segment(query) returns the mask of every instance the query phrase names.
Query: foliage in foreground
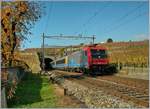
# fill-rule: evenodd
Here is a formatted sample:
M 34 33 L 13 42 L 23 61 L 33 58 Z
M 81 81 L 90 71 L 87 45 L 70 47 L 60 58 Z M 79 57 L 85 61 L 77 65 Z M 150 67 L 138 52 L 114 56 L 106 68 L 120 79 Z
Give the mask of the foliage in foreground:
M 19 61 L 21 61 L 18 59 L 19 53 L 19 51 L 18 50 L 20 46 L 22 41 L 28 39 L 27 35 L 30 35 L 31 33 L 30 31 L 32 27 L 35 23 L 41 16 L 42 14 L 42 8 L 40 3 L 39 2 L 29 1 L 2 1 L 1 4 L 1 47 L 2 61 L 1 64 L 3 65 L 1 66 L 6 68 L 14 66 L 22 66 Z M 11 98 L 15 92 L 15 88 L 17 87 L 17 80 L 14 79 L 12 83 L 7 83 L 9 86 L 9 88 L 5 87 L 7 88 L 6 93 L 7 93 L 9 98 Z M 1 72 L 4 73 L 2 74 L 7 76 L 8 74 L 8 72 Z M 4 80 L 2 77 L 2 81 Z M 8 79 L 7 77 L 6 79 Z

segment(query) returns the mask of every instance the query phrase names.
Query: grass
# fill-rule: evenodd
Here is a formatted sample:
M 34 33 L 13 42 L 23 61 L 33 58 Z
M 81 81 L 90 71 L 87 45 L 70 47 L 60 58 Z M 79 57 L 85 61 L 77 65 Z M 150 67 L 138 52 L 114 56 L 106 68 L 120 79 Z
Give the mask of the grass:
M 15 97 L 11 100 L 8 101 L 8 107 L 15 108 L 48 108 L 52 107 L 50 108 L 56 107 L 56 100 L 57 98 L 54 93 L 53 85 L 49 83 L 47 78 L 43 76 L 42 78 L 41 76 L 34 74 L 29 74 L 26 79 L 21 81 L 18 85 L 18 88 L 17 88 Z

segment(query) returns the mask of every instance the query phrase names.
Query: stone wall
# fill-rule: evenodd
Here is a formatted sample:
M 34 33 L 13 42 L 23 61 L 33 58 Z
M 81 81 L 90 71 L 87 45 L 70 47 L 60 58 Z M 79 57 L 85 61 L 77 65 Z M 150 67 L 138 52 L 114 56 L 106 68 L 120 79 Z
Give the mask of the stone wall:
M 29 52 L 22 52 L 24 53 L 20 53 L 20 58 L 19 56 L 20 60 L 21 60 L 25 62 L 29 67 L 32 71 L 32 73 L 39 73 L 41 71 L 40 62 L 37 52 L 33 52 L 27 53 Z
M 149 68 L 145 68 L 131 67 L 124 67 L 120 70 L 119 71 L 116 75 L 118 76 L 122 76 L 132 78 L 142 79 L 149 80 Z

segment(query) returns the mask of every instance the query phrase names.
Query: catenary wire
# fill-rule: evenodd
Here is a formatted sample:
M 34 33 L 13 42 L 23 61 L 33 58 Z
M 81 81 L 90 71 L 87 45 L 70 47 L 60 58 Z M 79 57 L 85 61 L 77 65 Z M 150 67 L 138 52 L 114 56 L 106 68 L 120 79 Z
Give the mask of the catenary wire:
M 107 7 L 109 6 L 110 2 L 107 2 L 106 5 L 105 5 L 97 11 L 96 12 L 95 11 L 93 15 L 89 17 L 87 21 L 81 25 L 81 28 L 85 27 L 86 25 L 90 23 L 90 21 L 94 19 L 94 17 L 95 17 Z M 79 32 L 74 32 L 74 34 L 75 34 L 79 33 L 80 34 Z M 83 31 L 81 31 L 82 34 Z

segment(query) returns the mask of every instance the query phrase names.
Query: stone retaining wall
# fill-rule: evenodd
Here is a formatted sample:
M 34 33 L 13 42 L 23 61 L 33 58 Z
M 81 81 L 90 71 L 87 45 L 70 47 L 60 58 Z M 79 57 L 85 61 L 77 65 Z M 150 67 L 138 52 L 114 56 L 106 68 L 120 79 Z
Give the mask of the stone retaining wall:
M 122 76 L 132 78 L 142 79 L 149 80 L 149 68 L 144 68 L 130 67 L 124 67 L 119 71 L 120 72 L 115 75 L 120 76 Z
M 25 53 L 20 53 L 20 58 L 19 56 L 20 60 L 21 60 L 27 64 L 30 68 L 32 71 L 32 73 L 39 73 L 41 70 L 39 58 L 37 54 L 37 52 L 27 53 L 29 52 L 23 52 Z

